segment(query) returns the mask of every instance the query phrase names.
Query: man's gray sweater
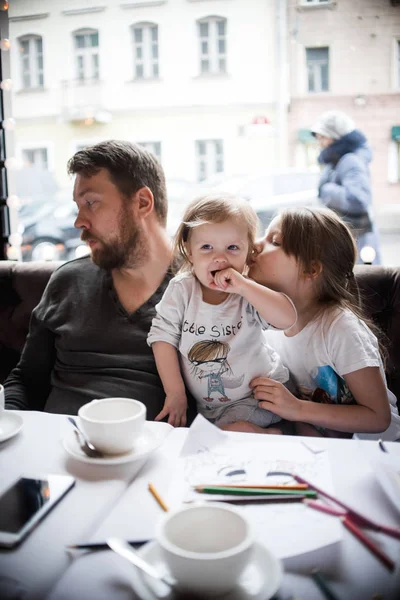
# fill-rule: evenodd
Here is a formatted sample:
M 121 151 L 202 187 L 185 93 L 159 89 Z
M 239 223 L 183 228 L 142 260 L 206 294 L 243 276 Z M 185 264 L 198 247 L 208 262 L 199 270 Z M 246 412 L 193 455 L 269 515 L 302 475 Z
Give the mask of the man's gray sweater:
M 155 312 L 155 306 L 161 298 L 169 279 L 169 274 L 153 296 L 134 313 L 128 314 L 119 301 L 113 287 L 111 275 L 93 264 L 88 256 L 64 264 L 54 272 L 39 304 L 32 313 L 29 334 L 19 363 L 5 382 L 6 408 L 11 409 L 43 410 L 55 413 L 76 414 L 80 406 L 96 398 L 109 397 L 128 397 L 140 400 L 147 405 L 147 419 L 152 420 L 163 407 L 165 395 L 159 378 L 151 349 L 145 341 Z

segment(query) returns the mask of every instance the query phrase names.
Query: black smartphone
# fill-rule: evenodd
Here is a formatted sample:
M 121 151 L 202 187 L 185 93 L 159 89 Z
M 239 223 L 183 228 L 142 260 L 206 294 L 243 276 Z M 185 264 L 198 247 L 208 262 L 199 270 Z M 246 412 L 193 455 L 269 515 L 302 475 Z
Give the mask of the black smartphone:
M 39 478 L 21 477 L 2 493 L 0 497 L 0 546 L 10 548 L 19 544 L 22 540 L 74 485 L 76 480 L 72 477 L 65 475 L 48 475 Z

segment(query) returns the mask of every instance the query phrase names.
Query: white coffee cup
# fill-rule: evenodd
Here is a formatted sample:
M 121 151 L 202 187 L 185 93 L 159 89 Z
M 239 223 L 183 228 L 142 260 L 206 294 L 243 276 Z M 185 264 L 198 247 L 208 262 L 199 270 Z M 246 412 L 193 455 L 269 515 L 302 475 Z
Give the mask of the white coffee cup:
M 226 593 L 235 586 L 241 574 L 250 561 L 254 545 L 254 533 L 251 525 L 243 513 L 239 509 L 216 502 L 207 502 L 182 508 L 167 514 L 159 524 L 156 535 L 164 560 L 175 579 L 179 590 L 210 597 Z
M 5 393 L 4 388 L 0 383 L 0 417 L 4 410 L 5 404 Z
M 142 432 L 146 419 L 146 407 L 142 402 L 132 399 L 116 397 L 94 400 L 82 406 L 78 412 L 82 428 L 87 437 L 98 450 L 107 454 L 118 454 L 125 453 L 131 450 Z

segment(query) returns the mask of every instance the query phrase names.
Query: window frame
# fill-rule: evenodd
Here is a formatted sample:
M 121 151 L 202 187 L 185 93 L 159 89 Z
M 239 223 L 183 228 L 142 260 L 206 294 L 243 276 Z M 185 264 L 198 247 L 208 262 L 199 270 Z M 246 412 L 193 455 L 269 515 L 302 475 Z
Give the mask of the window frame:
M 18 46 L 21 53 L 20 67 L 21 81 L 21 87 L 23 90 L 44 89 L 44 63 L 43 40 L 43 36 L 31 33 L 33 34 L 25 34 L 18 37 Z M 22 44 L 26 42 L 28 43 L 28 51 L 26 55 L 23 50 Z M 35 47 L 40 40 L 40 51 Z M 28 85 L 26 85 L 25 77 L 28 77 Z
M 133 64 L 133 80 L 138 81 L 160 79 L 159 52 L 159 27 L 157 23 L 148 21 L 134 22 L 130 27 L 131 31 L 131 37 Z M 141 31 L 141 41 L 135 39 L 136 36 L 135 31 Z M 157 32 L 154 40 L 153 31 Z M 153 55 L 155 47 L 156 49 L 156 56 Z M 141 70 L 141 75 L 137 72 Z M 140 50 L 141 56 L 138 56 Z
M 198 182 L 201 182 L 211 177 L 220 173 L 224 173 L 225 160 L 224 151 L 224 139 L 212 139 L 195 139 L 195 146 L 196 168 L 196 177 Z M 205 152 L 201 152 L 201 144 L 204 144 Z M 222 164 L 222 168 L 220 170 L 218 163 L 220 160 Z M 221 148 L 221 151 L 218 150 L 218 144 Z M 213 167 L 212 161 L 214 161 L 214 165 Z
M 134 142 L 138 145 L 144 148 L 153 154 L 158 160 L 161 164 L 162 158 L 162 143 L 160 140 L 150 141 L 152 140 L 147 140 L 145 141 L 140 141 Z
M 323 6 L 327 6 L 331 4 L 333 4 L 333 0 L 300 0 L 299 3 L 302 7 L 308 7 Z
M 99 82 L 100 80 L 100 39 L 99 30 L 95 28 L 89 28 L 87 27 L 78 29 L 72 32 L 74 52 L 74 58 L 75 80 L 83 85 L 88 83 Z M 76 40 L 80 37 L 86 38 L 97 34 L 97 45 L 87 45 L 79 46 Z M 88 71 L 92 76 L 87 76 Z
M 306 90 L 308 94 L 328 93 L 331 91 L 330 63 L 330 46 L 306 46 L 305 49 L 306 79 Z M 327 50 L 327 60 L 325 61 L 318 59 L 308 59 L 308 51 L 312 50 Z M 323 83 L 322 68 L 326 63 L 327 75 L 327 88 L 323 90 Z M 310 67 L 313 66 L 313 74 L 314 89 L 310 89 Z M 315 86 L 316 81 L 319 85 Z
M 218 15 L 211 15 L 201 18 L 196 21 L 199 49 L 199 70 L 200 76 L 222 76 L 227 74 L 227 38 L 228 18 Z M 218 30 L 218 23 L 224 23 L 224 31 L 222 35 Z M 207 25 L 207 35 L 202 34 L 202 25 Z M 224 49 L 222 52 L 219 45 L 223 41 Z M 203 62 L 208 64 L 207 69 L 203 68 Z M 207 51 L 204 50 L 204 44 L 207 44 Z
M 33 151 L 45 149 L 47 153 L 47 168 L 46 170 L 51 172 L 54 171 L 54 142 L 51 140 L 39 140 L 41 139 L 33 141 L 22 141 L 17 144 L 15 150 L 15 154 L 18 160 L 22 163 L 24 162 L 24 152 L 29 151 Z

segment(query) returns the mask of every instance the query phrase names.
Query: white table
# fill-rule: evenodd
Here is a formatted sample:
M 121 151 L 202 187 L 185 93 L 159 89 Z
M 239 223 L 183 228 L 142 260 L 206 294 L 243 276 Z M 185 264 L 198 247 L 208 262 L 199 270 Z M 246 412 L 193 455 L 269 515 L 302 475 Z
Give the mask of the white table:
M 6 598 L 4 582 L 13 587 L 14 598 L 61 600 L 110 600 L 133 600 L 132 583 L 134 570 L 120 558 L 107 551 L 87 554 L 73 558 L 64 547 L 84 540 L 96 540 L 111 534 L 123 537 L 135 535 L 139 538 L 152 532 L 161 512 L 146 488 L 151 480 L 163 494 L 167 488 L 174 462 L 188 430 L 175 431 L 150 458 L 137 475 L 130 466 L 104 467 L 81 464 L 67 456 L 61 442 L 70 427 L 65 416 L 31 412 L 23 412 L 24 428 L 18 436 L 0 445 L 0 489 L 4 488 L 21 474 L 70 473 L 77 479 L 77 484 L 17 549 L 0 551 L 0 598 Z M 384 541 L 384 548 L 397 563 L 396 573 L 391 574 L 345 529 L 342 541 L 334 547 L 284 561 L 285 573 L 282 598 L 294 592 L 297 599 L 322 600 L 323 596 L 309 576 L 310 569 L 317 566 L 329 577 L 332 587 L 342 599 L 361 600 L 380 593 L 385 600 L 398 598 L 400 587 L 400 542 L 380 535 L 375 538 Z M 388 525 L 400 527 L 400 515 L 380 488 L 371 467 L 371 461 L 381 458 L 377 442 L 332 439 L 323 441 L 329 454 L 336 495 L 344 501 L 357 506 L 361 512 Z M 283 441 L 281 437 L 263 435 L 266 453 L 270 444 Z M 390 454 L 400 456 L 400 444 L 388 443 Z M 235 437 L 249 434 L 229 434 Z

